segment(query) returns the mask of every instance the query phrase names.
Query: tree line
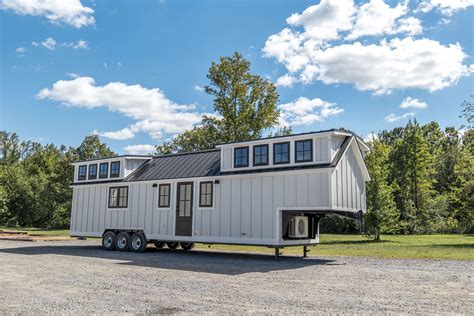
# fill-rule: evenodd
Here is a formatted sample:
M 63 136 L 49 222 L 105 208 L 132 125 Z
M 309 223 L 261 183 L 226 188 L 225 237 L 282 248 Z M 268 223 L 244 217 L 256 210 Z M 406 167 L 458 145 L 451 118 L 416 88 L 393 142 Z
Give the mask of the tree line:
M 372 180 L 368 182 L 366 191 L 368 211 L 365 216 L 365 233 L 377 239 L 382 234 L 405 234 L 447 232 L 473 232 L 474 215 L 474 156 L 473 109 L 472 102 L 467 101 L 462 104 L 461 116 L 466 119 L 466 125 L 459 128 L 449 127 L 443 130 L 436 121 L 421 126 L 417 121 L 411 121 L 405 126 L 379 132 L 368 143 L 371 150 L 365 158 Z M 117 155 L 95 135 L 87 136 L 77 148 L 21 140 L 16 133 L 3 131 L 0 134 L 0 225 L 57 228 L 68 228 L 71 208 L 73 169 L 70 163 L 74 161 L 108 157 Z M 216 115 L 203 117 L 201 124 L 156 147 L 156 155 L 209 149 L 220 143 L 251 140 L 266 136 L 292 134 L 292 129 L 278 125 L 280 113 L 276 105 L 279 97 L 275 86 L 265 78 L 251 73 L 250 62 L 244 59 L 241 54 L 236 53 L 211 64 L 208 75 L 209 83 L 204 89 L 213 99 L 213 108 Z M 328 217 L 321 223 L 323 231 L 342 232 L 354 232 L 358 229 L 356 222 L 338 217 Z

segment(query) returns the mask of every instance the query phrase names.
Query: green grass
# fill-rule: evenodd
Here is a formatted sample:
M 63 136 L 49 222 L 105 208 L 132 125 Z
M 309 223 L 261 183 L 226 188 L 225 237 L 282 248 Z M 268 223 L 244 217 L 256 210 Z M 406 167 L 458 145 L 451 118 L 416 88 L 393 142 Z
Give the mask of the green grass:
M 320 238 L 320 245 L 309 247 L 311 256 L 348 256 L 369 257 L 393 259 L 421 259 L 474 260 L 474 235 L 419 235 L 397 236 L 382 236 L 382 242 L 377 243 L 373 242 L 362 236 L 358 235 L 341 235 L 323 234 Z M 274 253 L 273 249 L 263 247 L 243 246 L 212 245 L 211 249 L 219 250 L 240 251 L 251 251 L 265 253 Z M 289 247 L 282 250 L 284 254 L 302 254 L 302 247 Z M 207 248 L 207 245 L 198 245 L 197 247 L 202 249 Z
M 64 230 L 51 229 L 35 228 L 26 228 L 6 227 L 0 227 L 0 230 L 10 231 L 14 231 L 27 232 L 33 234 L 48 236 L 69 236 L 69 231 L 68 229 Z
M 311 251 L 308 255 L 317 256 L 351 256 L 385 258 L 394 259 L 398 258 L 415 259 L 421 259 L 474 260 L 474 235 L 458 235 L 450 234 L 428 235 L 408 235 L 398 236 L 386 235 L 382 236 L 382 242 L 377 243 L 373 242 L 362 236 L 358 235 L 345 235 L 323 234 L 320 238 L 320 245 L 309 247 Z M 223 245 L 214 244 L 210 247 L 215 250 L 238 251 L 266 253 L 273 253 L 275 250 L 266 247 Z M 40 235 L 51 236 L 69 236 L 69 230 L 48 230 L 37 228 L 22 228 L 0 227 L 0 229 L 9 230 L 24 231 Z M 302 254 L 302 247 L 289 247 L 282 250 L 283 254 Z M 209 245 L 198 244 L 197 249 L 207 249 Z

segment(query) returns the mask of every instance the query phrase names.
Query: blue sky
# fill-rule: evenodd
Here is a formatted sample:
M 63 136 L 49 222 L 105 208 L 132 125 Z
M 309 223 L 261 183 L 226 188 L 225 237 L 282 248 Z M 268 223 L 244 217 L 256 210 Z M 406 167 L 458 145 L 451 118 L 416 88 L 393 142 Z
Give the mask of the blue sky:
M 59 7 L 55 1 L 0 0 L 1 38 L 1 105 L 0 128 L 16 132 L 23 138 L 49 143 L 77 146 L 87 134 L 96 133 L 118 153 L 147 153 L 151 147 L 196 124 L 203 113 L 212 113 L 212 100 L 200 89 L 208 83 L 206 75 L 211 62 L 237 51 L 251 61 L 252 72 L 267 77 L 277 84 L 280 97 L 278 105 L 282 112 L 281 125 L 291 125 L 296 132 L 342 127 L 353 130 L 364 137 L 373 132 L 405 124 L 408 119 L 415 117 L 423 123 L 435 120 L 443 126 L 460 126 L 463 122 L 458 118 L 461 102 L 473 94 L 473 22 L 474 2 L 470 0 L 383 1 L 379 0 L 353 2 L 349 0 L 293 1 L 95 1 L 64 0 Z

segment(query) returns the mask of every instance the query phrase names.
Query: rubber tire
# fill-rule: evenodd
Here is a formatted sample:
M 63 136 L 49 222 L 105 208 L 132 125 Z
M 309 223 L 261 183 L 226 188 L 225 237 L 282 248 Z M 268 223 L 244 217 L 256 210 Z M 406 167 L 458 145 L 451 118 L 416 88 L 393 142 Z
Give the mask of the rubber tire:
M 194 243 L 180 243 L 180 246 L 183 250 L 188 251 L 193 249 L 195 245 Z
M 166 244 L 169 249 L 174 250 L 178 248 L 179 244 L 178 242 L 169 242 Z
M 154 241 L 153 243 L 156 248 L 158 249 L 162 249 L 165 245 L 165 243 L 163 242 L 158 241 Z
M 122 252 L 125 252 L 130 250 L 130 234 L 127 232 L 121 232 L 117 235 L 116 242 L 116 249 Z M 125 244 L 122 248 L 120 245 L 122 238 L 125 238 Z
M 145 251 L 147 246 L 147 240 L 143 232 L 138 232 L 134 234 L 133 234 L 130 240 L 130 250 L 133 252 L 137 253 L 141 253 Z M 135 248 L 134 246 L 134 242 L 138 241 L 139 240 L 140 243 L 138 248 Z
M 112 251 L 116 249 L 116 236 L 115 232 L 111 231 L 106 231 L 108 232 L 105 232 L 102 238 L 102 245 L 105 251 Z M 111 241 L 109 246 L 106 246 L 106 240 L 107 238 L 111 238 Z

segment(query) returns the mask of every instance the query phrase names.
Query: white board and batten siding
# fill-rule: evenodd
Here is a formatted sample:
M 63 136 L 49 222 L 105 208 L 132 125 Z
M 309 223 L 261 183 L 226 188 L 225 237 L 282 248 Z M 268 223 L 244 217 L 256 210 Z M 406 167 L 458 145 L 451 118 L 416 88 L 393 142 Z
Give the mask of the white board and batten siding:
M 364 212 L 366 211 L 366 201 L 365 180 L 360 167 L 357 161 L 357 145 L 354 141 L 349 147 L 345 154 L 341 158 L 338 165 L 334 170 L 331 177 L 333 209 L 345 211 L 349 211 L 360 210 Z
M 260 245 L 286 245 L 301 241 L 282 240 L 282 211 L 308 212 L 313 211 L 329 212 L 334 211 L 345 211 L 356 212 L 366 210 L 365 184 L 370 178 L 364 163 L 359 141 L 350 134 L 334 132 L 319 133 L 260 140 L 249 142 L 222 145 L 218 146 L 220 158 L 220 172 L 211 177 L 200 177 L 164 180 L 123 181 L 95 183 L 83 183 L 72 186 L 73 192 L 71 223 L 71 236 L 101 237 L 105 230 L 114 229 L 143 230 L 149 240 Z M 175 236 L 176 216 L 177 184 L 181 182 L 193 182 L 193 203 L 192 236 Z M 269 166 L 252 167 L 255 169 L 276 168 L 273 164 L 273 143 L 290 142 L 290 162 L 281 170 L 260 170 L 256 173 L 247 172 L 252 166 L 253 145 L 268 144 Z M 128 186 L 128 207 L 119 209 L 108 208 L 109 187 Z M 313 146 L 313 160 L 305 163 L 294 163 L 295 140 L 311 139 Z M 213 181 L 213 200 L 212 207 L 199 207 L 200 181 Z M 249 167 L 235 169 L 232 162 L 235 147 L 249 146 Z M 121 162 L 121 178 L 125 177 L 141 165 L 146 159 L 139 157 L 117 157 Z M 159 184 L 171 184 L 169 208 L 158 208 Z M 159 160 L 154 160 L 142 167 L 146 168 Z M 77 162 L 76 173 L 78 165 L 89 162 Z M 306 164 L 312 164 L 303 168 L 298 167 Z M 308 243 L 319 242 L 312 239 Z M 337 153 L 341 149 L 342 156 Z
M 73 205 L 71 223 L 71 234 L 75 236 L 101 236 L 106 229 L 143 229 L 148 239 L 213 242 L 248 244 L 274 245 L 279 242 L 280 222 L 278 210 L 328 209 L 331 205 L 329 185 L 330 173 L 326 170 L 312 170 L 299 173 L 280 173 L 273 175 L 240 175 L 211 178 L 185 179 L 183 181 L 194 181 L 193 218 L 193 237 L 175 236 L 176 187 L 180 180 L 129 183 L 121 182 L 117 183 L 77 186 L 73 187 Z M 107 204 L 109 187 L 127 185 L 129 189 L 128 209 L 108 209 Z M 199 182 L 219 179 L 219 184 L 214 184 L 213 208 L 199 208 Z M 169 208 L 157 208 L 158 188 L 151 185 L 155 183 L 171 183 L 171 199 Z

